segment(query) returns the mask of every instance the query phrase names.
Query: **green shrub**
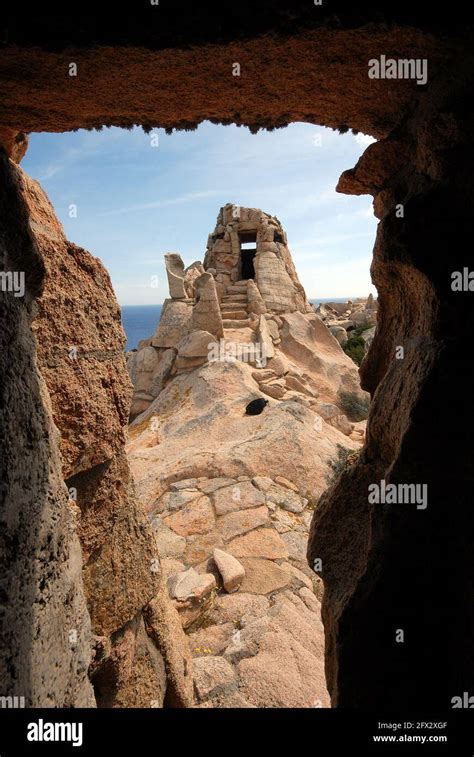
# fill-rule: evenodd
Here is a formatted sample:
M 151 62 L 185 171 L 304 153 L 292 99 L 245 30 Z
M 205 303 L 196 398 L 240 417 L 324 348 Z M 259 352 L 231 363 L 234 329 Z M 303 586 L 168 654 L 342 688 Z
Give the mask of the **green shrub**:
M 329 486 L 333 484 L 339 477 L 345 468 L 347 463 L 348 457 L 352 454 L 353 450 L 346 448 L 339 444 L 337 444 L 337 456 L 336 460 L 330 462 L 329 464 L 332 470 L 331 474 L 327 476 L 327 481 Z
M 370 400 L 368 396 L 340 389 L 337 396 L 337 406 L 340 408 L 350 421 L 355 422 L 361 421 L 367 419 Z
M 360 366 L 365 355 L 365 343 L 361 336 L 351 336 L 343 348 L 344 352 L 359 366 Z
M 359 366 L 360 366 L 364 357 L 366 352 L 365 343 L 361 335 L 365 331 L 373 327 L 368 323 L 364 323 L 359 326 L 350 332 L 349 333 L 350 335 L 346 344 L 343 348 L 344 352 Z

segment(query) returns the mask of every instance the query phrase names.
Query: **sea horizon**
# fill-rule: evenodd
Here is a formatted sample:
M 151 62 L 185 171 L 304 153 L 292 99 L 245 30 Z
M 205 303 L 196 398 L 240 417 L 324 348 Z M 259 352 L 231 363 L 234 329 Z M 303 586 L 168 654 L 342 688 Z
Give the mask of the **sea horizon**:
M 125 350 L 130 351 L 138 348 L 139 342 L 152 336 L 158 324 L 163 303 L 152 305 L 121 305 L 122 322 L 127 339 Z M 364 295 L 343 297 L 324 297 L 309 299 L 310 303 L 316 305 L 328 302 L 345 302 L 349 300 L 354 300 Z

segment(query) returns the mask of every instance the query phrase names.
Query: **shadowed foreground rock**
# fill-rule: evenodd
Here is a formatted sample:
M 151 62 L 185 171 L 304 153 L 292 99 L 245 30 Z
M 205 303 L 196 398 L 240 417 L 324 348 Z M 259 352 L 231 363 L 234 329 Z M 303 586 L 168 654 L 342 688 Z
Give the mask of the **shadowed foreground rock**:
M 373 193 L 375 213 L 380 218 L 371 272 L 379 294 L 378 320 L 374 338 L 361 370 L 362 386 L 373 394 L 365 446 L 356 466 L 344 474 L 334 488 L 325 495 L 313 519 L 308 555 L 310 564 L 320 557 L 325 587 L 323 614 L 326 631 L 326 672 L 333 705 L 346 707 L 450 709 L 452 697 L 471 689 L 474 675 L 470 642 L 474 625 L 472 596 L 474 520 L 470 484 L 474 475 L 471 436 L 473 364 L 465 348 L 466 330 L 473 326 L 472 294 L 451 291 L 452 272 L 466 266 L 465 235 L 474 233 L 471 205 L 472 177 L 466 166 L 472 158 L 472 121 L 456 110 L 454 92 L 447 98 L 443 90 L 432 88 L 432 98 L 391 137 L 368 148 L 354 169 L 342 175 L 339 188 L 347 193 Z M 428 487 L 428 506 L 423 511 L 414 504 L 368 504 L 368 485 L 383 479 L 391 483 L 423 483 Z M 395 642 L 397 628 L 404 630 L 405 643 Z M 456 412 L 448 398 L 453 388 L 456 393 Z M 449 256 L 443 244 L 449 238 Z
M 184 673 L 173 666 L 172 680 L 168 680 L 169 658 L 187 654 L 187 645 L 182 631 L 167 639 L 165 653 L 147 637 L 142 614 L 151 600 L 156 608 L 168 601 L 163 591 L 160 564 L 154 536 L 137 502 L 124 449 L 131 390 L 125 366 L 123 351 L 125 339 L 118 308 L 108 275 L 99 261 L 84 250 L 68 242 L 47 198 L 37 183 L 12 166 L 12 171 L 25 204 L 32 240 L 44 269 L 44 292 L 37 302 L 33 330 L 36 335 L 39 365 L 51 399 L 53 418 L 59 432 L 63 464 L 62 472 L 71 496 L 63 517 L 71 510 L 82 547 L 83 579 L 92 630 L 85 634 L 78 622 L 67 627 L 77 634 L 79 648 L 94 648 L 91 672 L 98 704 L 104 706 L 162 706 L 169 686 L 174 687 L 173 702 L 189 705 L 192 701 L 192 684 L 180 683 Z M 75 564 L 78 569 L 82 558 L 77 544 Z M 78 541 L 71 523 L 71 548 Z M 163 630 L 159 637 L 154 631 L 153 642 L 164 637 Z M 175 612 L 169 605 L 168 618 Z

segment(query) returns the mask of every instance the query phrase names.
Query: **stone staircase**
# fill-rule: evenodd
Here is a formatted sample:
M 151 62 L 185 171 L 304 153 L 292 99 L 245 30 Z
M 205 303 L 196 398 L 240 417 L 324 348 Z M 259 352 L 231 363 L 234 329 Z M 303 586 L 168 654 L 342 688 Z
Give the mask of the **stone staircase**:
M 245 327 L 249 325 L 248 314 L 247 281 L 243 280 L 227 286 L 226 293 L 221 299 L 220 306 L 224 329 L 230 328 L 232 329 Z

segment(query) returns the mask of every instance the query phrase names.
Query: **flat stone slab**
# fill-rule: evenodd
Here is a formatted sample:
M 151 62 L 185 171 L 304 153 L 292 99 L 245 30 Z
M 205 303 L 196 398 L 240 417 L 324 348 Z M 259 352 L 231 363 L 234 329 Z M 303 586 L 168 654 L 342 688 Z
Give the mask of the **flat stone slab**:
M 171 598 L 183 601 L 193 598 L 200 600 L 209 594 L 212 590 L 216 588 L 216 582 L 213 574 L 199 574 L 192 568 L 187 569 L 168 578 L 168 590 Z
M 160 498 L 159 503 L 161 510 L 172 511 L 179 510 L 190 502 L 200 497 L 201 493 L 196 489 L 192 490 L 181 489 L 176 491 L 167 492 Z
M 275 563 L 269 560 L 257 558 L 242 558 L 241 561 L 246 573 L 245 578 L 241 586 L 241 590 L 246 593 L 266 595 L 289 585 L 291 581 L 291 575 Z
M 184 537 L 195 534 L 203 534 L 208 532 L 213 528 L 215 523 L 213 510 L 209 498 L 201 495 L 200 499 L 185 507 L 179 511 L 163 519 L 163 522 L 177 534 Z
M 232 486 L 219 489 L 213 493 L 212 498 L 216 513 L 218 516 L 234 511 L 257 507 L 265 503 L 265 496 L 249 481 L 234 483 Z
M 266 492 L 267 498 L 287 511 L 294 513 L 301 513 L 304 509 L 307 501 L 303 499 L 291 489 L 285 487 L 278 484 L 273 483 Z
M 195 489 L 198 483 L 198 479 L 194 478 L 188 478 L 190 479 L 185 479 L 170 484 L 170 489 L 177 491 L 184 489 Z
M 242 511 L 232 512 L 217 519 L 217 528 L 226 541 L 260 526 L 268 523 L 268 507 L 262 506 Z
M 285 543 L 288 549 L 291 558 L 306 564 L 306 554 L 308 538 L 308 534 L 292 531 L 284 532 L 281 537 Z
M 223 310 L 222 313 L 223 319 L 230 320 L 246 320 L 248 317 L 248 313 L 243 310 L 228 310 L 230 311 Z
M 159 557 L 179 558 L 183 555 L 186 549 L 186 539 L 176 533 L 166 526 L 161 523 L 155 530 L 155 535 Z
M 236 480 L 231 478 L 221 478 L 217 478 L 209 479 L 209 480 L 198 483 L 198 488 L 204 493 L 209 494 L 220 488 L 231 485 L 236 483 Z
M 205 656 L 194 659 L 194 685 L 197 697 L 201 701 L 211 696 L 232 690 L 237 688 L 237 679 L 233 668 L 223 657 L 215 656 Z
M 287 559 L 289 555 L 288 550 L 283 540 L 274 528 L 258 528 L 244 535 L 237 537 L 228 544 L 227 548 L 230 554 L 238 558 L 249 557 L 272 559 Z

